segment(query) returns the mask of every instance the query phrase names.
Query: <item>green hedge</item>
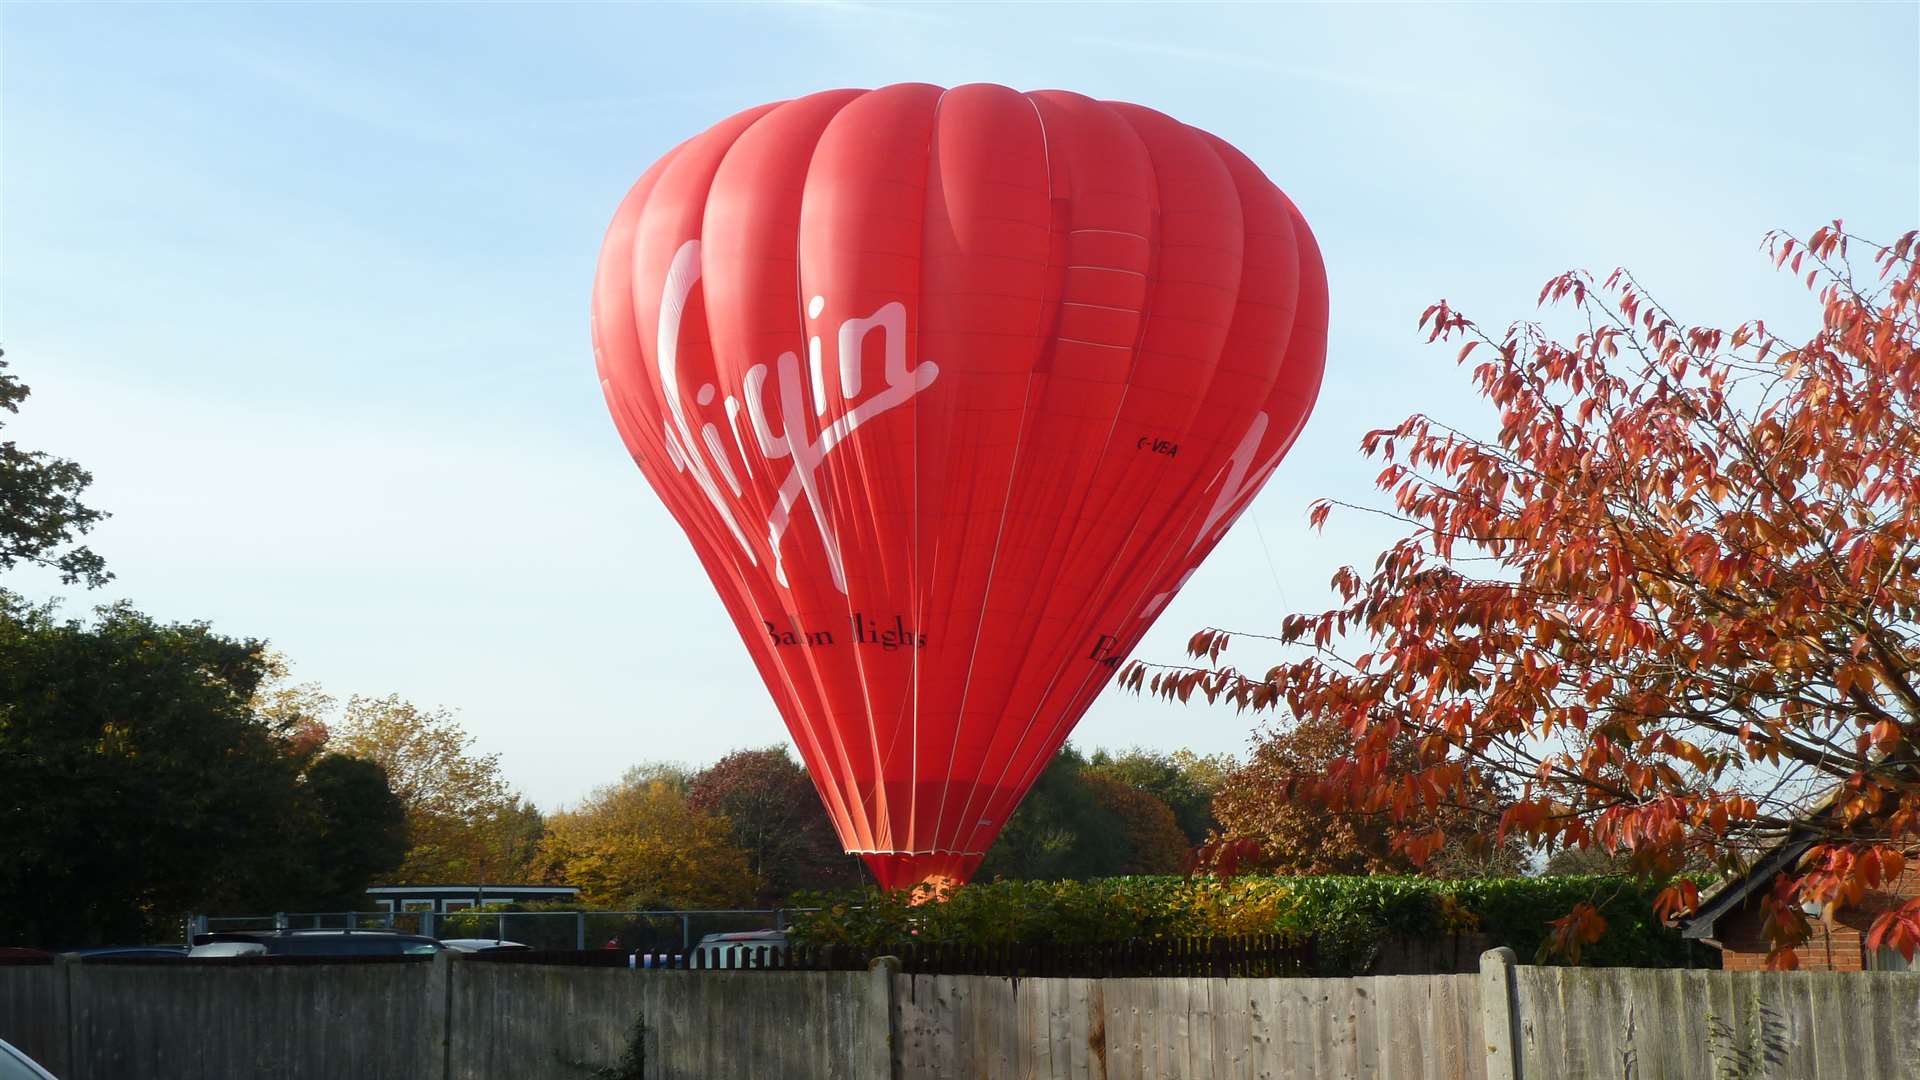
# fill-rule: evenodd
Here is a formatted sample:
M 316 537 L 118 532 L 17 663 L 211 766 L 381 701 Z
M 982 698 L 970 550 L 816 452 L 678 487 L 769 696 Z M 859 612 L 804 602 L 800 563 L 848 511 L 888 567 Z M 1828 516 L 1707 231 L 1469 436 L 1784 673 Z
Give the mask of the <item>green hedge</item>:
M 1603 939 L 1582 949 L 1581 963 L 1596 966 L 1684 966 L 1689 958 L 1678 932 L 1660 926 L 1650 906 L 1661 886 L 1624 876 L 1571 876 L 1452 880 L 1397 876 L 1309 877 L 1244 876 L 1232 878 L 1127 877 L 1082 881 L 1001 881 L 964 886 L 942 902 L 916 904 L 912 893 L 871 890 L 802 898 L 819 910 L 793 916 L 792 934 L 803 943 L 875 946 L 911 942 L 1077 942 L 1275 932 L 1315 941 L 1324 974 L 1349 974 L 1364 969 L 1378 944 L 1397 935 L 1421 939 L 1478 931 L 1515 950 L 1524 962 L 1562 963 L 1541 949 L 1554 920 L 1582 901 L 1595 904 L 1609 923 Z M 1712 966 L 1716 958 L 1696 947 L 1691 958 L 1693 966 Z

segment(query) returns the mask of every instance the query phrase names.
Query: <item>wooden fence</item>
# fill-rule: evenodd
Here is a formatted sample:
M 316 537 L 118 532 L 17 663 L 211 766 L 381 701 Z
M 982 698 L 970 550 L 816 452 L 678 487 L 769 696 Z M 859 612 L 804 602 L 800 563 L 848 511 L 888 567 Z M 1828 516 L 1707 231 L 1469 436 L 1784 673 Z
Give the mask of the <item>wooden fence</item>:
M 897 1076 L 935 1078 L 1013 1077 L 1149 1080 L 1184 1077 L 1372 1077 L 1378 1080 L 1481 1080 L 1479 975 L 1391 976 L 1333 979 L 1122 978 L 1118 979 L 1007 979 L 922 975 L 901 977 L 894 1004 Z
M 1920 974 L 1879 972 L 1837 974 L 1524 967 L 1515 969 L 1515 1012 L 1519 1020 L 1520 1073 L 1529 1078 L 1568 1075 L 1627 1080 L 1828 1080 L 1920 1077 Z
M 881 955 L 895 958 L 902 973 L 937 975 L 994 975 L 1013 978 L 1052 977 L 1100 978 L 1161 976 L 1242 977 L 1276 977 L 1306 975 L 1314 970 L 1316 955 L 1312 942 L 1297 943 L 1284 935 L 1262 934 L 1086 943 L 916 943 L 886 946 L 813 945 L 769 946 L 751 942 L 697 946 L 690 949 L 630 954 L 615 950 L 499 951 L 473 954 L 473 962 L 568 966 L 673 968 L 695 970 L 816 971 L 865 971 Z
M 1200 1077 L 1407 1080 L 1846 1080 L 1851 1077 L 1920 1080 L 1920 973 L 1785 974 L 1515 967 L 1509 950 L 1485 953 L 1479 974 L 1382 976 L 1342 979 L 1218 977 L 1093 978 L 910 974 L 886 958 L 867 971 L 652 970 L 463 959 L 456 955 L 372 963 L 242 961 L 137 963 L 62 960 L 50 966 L 0 966 L 0 1036 L 43 1058 L 63 1080 L 387 1080 L 585 1079 L 618 1062 L 636 1034 L 638 1075 L 653 1078 L 1087 1078 L 1145 1080 Z

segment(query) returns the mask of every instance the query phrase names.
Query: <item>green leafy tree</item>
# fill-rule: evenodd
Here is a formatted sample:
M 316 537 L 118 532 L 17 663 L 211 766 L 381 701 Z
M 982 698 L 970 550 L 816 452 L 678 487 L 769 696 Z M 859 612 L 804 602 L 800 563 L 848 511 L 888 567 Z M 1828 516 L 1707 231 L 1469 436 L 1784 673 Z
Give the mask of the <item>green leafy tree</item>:
M 404 804 L 390 788 L 384 769 L 376 762 L 340 754 L 326 754 L 307 770 L 304 779 L 312 820 L 302 837 L 288 837 L 302 851 L 301 865 L 310 876 L 302 907 L 317 910 L 351 910 L 359 907 L 369 882 L 400 867 L 409 848 Z
M 100 556 L 84 546 L 74 546 L 74 541 L 107 516 L 81 502 L 79 497 L 92 480 L 91 474 L 76 463 L 38 451 L 21 450 L 11 439 L 0 443 L 0 572 L 24 563 L 56 570 L 63 583 L 97 587 L 112 578 Z M 15 415 L 31 390 L 17 378 L 6 372 L 7 362 L 0 358 L 0 410 Z
M 751 903 L 762 887 L 749 865 L 749 854 L 731 841 L 725 819 L 693 809 L 682 791 L 638 768 L 629 772 L 621 782 L 596 789 L 579 807 L 550 815 L 535 861 L 535 873 L 546 881 L 577 886 L 583 902 L 598 907 L 630 910 L 739 907 Z
M 191 910 L 280 910 L 314 884 L 296 865 L 304 831 L 332 811 L 316 808 L 303 775 L 314 762 L 315 745 L 256 713 L 249 704 L 266 670 L 261 643 L 218 635 L 204 624 L 162 624 L 123 604 L 100 608 L 92 621 L 71 620 L 11 599 L 0 601 L 0 831 L 7 853 L 0 861 L 0 943 L 68 946 L 138 938 L 166 929 Z M 336 766 L 325 768 L 319 785 L 335 810 L 345 805 Z M 341 876 L 337 888 L 365 887 Z
M 782 747 L 732 752 L 692 778 L 687 791 L 688 804 L 695 810 L 725 818 L 732 842 L 748 853 L 750 868 L 763 884 L 762 901 L 780 901 L 798 890 L 820 890 L 856 885 L 861 879 L 858 860 L 845 854 L 833 825 L 804 769 Z
M 511 790 L 501 771 L 497 754 L 480 754 L 453 714 L 445 709 L 422 709 L 393 695 L 376 699 L 357 695 L 349 699 L 340 718 L 330 725 L 329 749 L 379 763 L 404 806 L 411 848 L 392 878 L 409 883 L 500 882 L 524 876 L 537 835 L 536 812 Z
M 1219 824 L 1214 815 L 1212 802 L 1236 764 L 1231 754 L 1200 756 L 1187 749 L 1168 753 L 1136 748 L 1117 754 L 1096 750 L 1088 760 L 1089 771 L 1110 777 L 1136 789 L 1152 794 L 1170 808 L 1183 833 L 1191 844 L 1202 843 Z
M 976 874 L 976 880 L 1011 879 L 1081 879 L 1119 873 L 1131 855 L 1123 823 L 1098 801 L 1085 779 L 1086 760 L 1070 745 L 1062 747 L 1048 764 L 988 852 Z

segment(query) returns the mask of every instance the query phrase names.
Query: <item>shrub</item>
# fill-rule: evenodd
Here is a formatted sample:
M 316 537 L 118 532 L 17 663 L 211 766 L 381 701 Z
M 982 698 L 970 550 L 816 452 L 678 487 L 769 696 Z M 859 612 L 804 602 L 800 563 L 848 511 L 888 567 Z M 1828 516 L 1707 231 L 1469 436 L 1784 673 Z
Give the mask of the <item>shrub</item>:
M 1323 974 L 1353 974 L 1364 970 L 1382 941 L 1395 937 L 1430 938 L 1477 931 L 1537 962 L 1564 962 L 1545 953 L 1549 922 L 1580 902 L 1591 903 L 1606 917 L 1609 929 L 1604 939 L 1582 951 L 1581 962 L 1597 966 L 1679 966 L 1687 960 L 1684 941 L 1654 916 L 1651 904 L 1661 885 L 1626 876 L 1549 877 L 1443 880 L 1406 876 L 1246 877 L 1234 878 L 1146 876 L 1077 881 L 1000 881 L 963 886 L 936 903 L 923 892 L 846 892 L 805 898 L 818 909 L 794 914 L 791 933 L 799 943 L 877 946 L 907 942 L 1078 943 L 1148 938 L 1274 933 L 1315 942 Z

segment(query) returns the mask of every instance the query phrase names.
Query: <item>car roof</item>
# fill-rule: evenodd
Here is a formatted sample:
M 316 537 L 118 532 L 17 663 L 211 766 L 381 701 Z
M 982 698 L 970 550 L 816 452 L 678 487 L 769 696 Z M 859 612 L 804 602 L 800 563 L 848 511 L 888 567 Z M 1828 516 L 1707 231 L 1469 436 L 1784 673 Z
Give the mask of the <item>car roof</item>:
M 381 928 L 368 929 L 298 929 L 218 931 L 196 936 L 199 942 L 230 941 L 258 941 L 296 937 L 376 937 L 384 939 L 411 941 L 432 941 L 437 940 L 423 935 L 398 932 Z

